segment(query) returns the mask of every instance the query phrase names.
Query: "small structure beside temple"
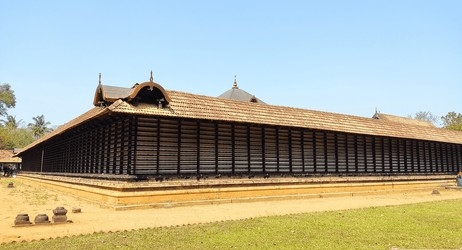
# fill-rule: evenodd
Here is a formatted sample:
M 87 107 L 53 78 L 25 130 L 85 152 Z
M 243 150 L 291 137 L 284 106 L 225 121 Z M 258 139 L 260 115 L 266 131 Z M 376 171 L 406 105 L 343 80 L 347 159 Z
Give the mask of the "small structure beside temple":
M 0 170 L 2 171 L 2 175 L 6 177 L 11 176 L 15 173 L 21 169 L 21 165 L 22 161 L 20 157 L 15 157 L 15 155 L 19 150 L 20 149 L 7 150 L 3 149 L 5 150 L 0 150 Z

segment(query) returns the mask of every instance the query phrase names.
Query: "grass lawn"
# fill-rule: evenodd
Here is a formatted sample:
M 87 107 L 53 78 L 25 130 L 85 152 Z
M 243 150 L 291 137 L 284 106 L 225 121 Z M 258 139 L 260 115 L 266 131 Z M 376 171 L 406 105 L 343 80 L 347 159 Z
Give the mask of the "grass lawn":
M 97 233 L 86 235 L 25 243 L 13 243 L 0 245 L 0 249 L 132 249 L 389 249 L 396 247 L 403 249 L 460 249 L 462 245 L 462 200 L 452 200 L 418 204 L 329 212 L 303 214 L 260 218 L 177 227 L 155 228 L 141 230 L 107 233 Z

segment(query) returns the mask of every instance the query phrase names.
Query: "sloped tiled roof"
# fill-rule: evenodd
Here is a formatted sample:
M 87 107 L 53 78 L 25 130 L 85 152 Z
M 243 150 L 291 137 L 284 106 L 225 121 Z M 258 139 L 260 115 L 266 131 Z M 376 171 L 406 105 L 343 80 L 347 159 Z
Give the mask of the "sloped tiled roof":
M 19 154 L 51 138 L 94 118 L 109 112 L 131 114 L 198 119 L 218 121 L 236 122 L 305 128 L 350 133 L 433 141 L 462 144 L 462 132 L 433 127 L 398 122 L 391 120 L 367 118 L 349 115 L 325 112 L 289 107 L 238 101 L 193 94 L 176 91 L 166 91 L 171 100 L 167 108 L 160 108 L 156 105 L 143 103 L 135 105 L 121 99 L 117 100 L 107 107 L 96 107 L 69 122 L 24 148 Z
M 42 136 L 42 137 L 23 148 L 16 154 L 19 155 L 23 152 L 43 142 L 48 140 L 53 137 L 61 134 L 85 122 L 100 116 L 110 111 L 108 108 L 104 107 L 95 107 L 81 115 L 75 118 L 61 126 L 60 126 L 51 132 Z
M 0 150 L 0 163 L 21 163 L 21 158 L 18 157 L 14 157 L 14 153 L 13 150 Z
M 134 106 L 129 103 L 120 101 L 115 103 L 111 108 L 113 112 L 187 118 L 224 121 L 249 123 L 296 127 L 361 134 L 403 138 L 436 141 L 462 144 L 462 132 L 433 127 L 428 127 L 408 124 L 385 120 L 380 120 L 355 116 L 310 110 L 304 109 L 256 103 L 250 103 L 204 96 L 174 91 L 168 91 L 172 101 L 169 109 L 162 109 L 156 108 L 152 105 L 142 104 Z
M 410 125 L 414 125 L 430 127 L 436 127 L 430 122 L 425 121 L 409 118 L 392 115 L 380 113 L 375 113 L 377 114 L 374 114 L 373 118 L 377 119 L 390 121 L 395 122 L 402 123 Z
M 218 98 L 234 100 L 239 101 L 250 102 L 259 103 L 264 103 L 262 104 L 266 103 L 264 102 L 258 98 L 243 90 L 238 87 L 236 80 L 235 80 L 232 88 L 229 90 L 218 96 Z
M 135 98 L 140 90 L 146 87 L 151 89 L 158 89 L 163 95 L 167 102 L 170 102 L 170 98 L 164 88 L 158 84 L 152 81 L 148 81 L 150 82 L 145 82 L 140 84 L 136 84 L 131 88 L 126 88 L 99 84 L 95 92 L 93 104 L 96 106 L 100 105 L 103 102 L 112 103 L 120 99 L 130 101 Z

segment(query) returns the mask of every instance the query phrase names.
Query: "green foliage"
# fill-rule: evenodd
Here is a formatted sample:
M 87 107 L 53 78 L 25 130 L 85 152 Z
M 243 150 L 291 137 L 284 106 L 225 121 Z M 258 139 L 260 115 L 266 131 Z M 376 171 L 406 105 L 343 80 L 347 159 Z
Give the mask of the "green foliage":
M 390 249 L 395 246 L 401 249 L 459 249 L 462 245 L 462 219 L 459 209 L 462 205 L 462 200 L 450 200 L 444 201 L 406 205 L 339 211 L 270 217 L 176 227 L 146 229 L 142 230 L 111 233 L 96 233 L 87 235 L 24 243 L 2 244 L 0 248 L 5 249 L 158 249 Z
M 47 133 L 51 132 L 53 130 L 47 126 L 50 126 L 50 122 L 45 121 L 45 119 L 44 115 L 40 115 L 40 116 L 33 117 L 34 123 L 29 123 L 28 126 L 32 131 L 33 134 L 35 138 L 39 138 Z
M 14 96 L 14 91 L 12 90 L 10 85 L 6 83 L 2 84 L 0 84 L 0 116 L 3 116 L 7 114 L 7 108 L 10 108 L 15 107 L 16 101 L 15 94 Z
M 34 138 L 31 130 L 24 128 L 14 128 L 8 127 L 4 126 L 6 127 L 0 127 L 0 149 L 6 149 L 21 148 L 31 143 L 35 140 Z
M 16 117 L 11 115 L 6 115 L 6 119 L 1 121 L 6 128 L 15 129 L 21 126 L 22 120 L 16 120 Z
M 462 114 L 453 112 L 449 112 L 446 116 L 441 117 L 443 123 L 443 127 L 448 129 L 462 131 Z

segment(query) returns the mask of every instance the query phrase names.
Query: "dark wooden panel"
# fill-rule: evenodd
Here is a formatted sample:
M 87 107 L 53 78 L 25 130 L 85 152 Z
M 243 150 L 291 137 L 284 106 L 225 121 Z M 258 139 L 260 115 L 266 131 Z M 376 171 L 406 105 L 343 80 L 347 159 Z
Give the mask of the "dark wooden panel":
M 291 150 L 290 152 L 292 165 L 291 163 L 292 172 L 297 173 L 301 173 L 304 171 L 303 152 L 302 148 L 303 144 L 302 132 L 300 130 L 294 129 L 292 129 L 290 135 L 290 145 Z
M 215 173 L 215 169 L 216 165 L 215 158 L 216 154 L 215 147 L 215 124 L 208 122 L 201 122 L 200 126 L 201 130 L 200 135 L 200 172 L 208 174 Z
M 218 173 L 231 173 L 232 171 L 231 167 L 233 163 L 232 154 L 233 151 L 232 146 L 233 145 L 232 140 L 232 128 L 230 124 L 218 124 Z
M 265 168 L 266 172 L 277 172 L 278 162 L 277 156 L 278 152 L 277 145 L 277 130 L 274 128 L 265 128 L 265 161 L 266 165 Z
M 250 129 L 250 142 L 251 166 L 251 172 L 258 173 L 263 173 L 263 164 L 262 135 L 261 136 L 262 131 L 260 127 L 251 126 L 249 129 Z

